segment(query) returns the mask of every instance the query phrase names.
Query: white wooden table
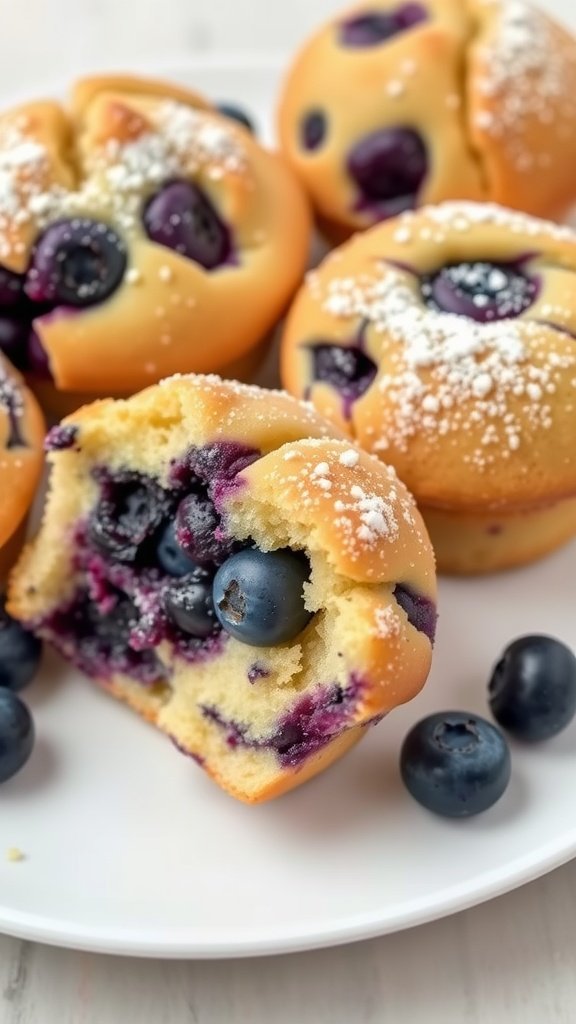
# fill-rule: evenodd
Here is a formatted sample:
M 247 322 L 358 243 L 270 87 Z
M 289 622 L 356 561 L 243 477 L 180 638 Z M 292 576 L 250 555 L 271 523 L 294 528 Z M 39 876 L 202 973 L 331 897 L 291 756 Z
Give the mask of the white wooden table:
M 0 936 L 0 1024 L 289 1024 L 396 1024 L 404 1018 L 412 1024 L 575 1024 L 576 1012 L 576 861 L 542 880 L 494 902 L 432 925 L 352 947 L 258 961 L 176 963 L 127 960 L 50 949 Z M 211 0 L 138 0 L 138 4 L 111 0 L 7 0 L 1 6 L 0 95 L 13 93 L 34 83 L 65 81 L 79 71 L 109 67 L 126 68 L 139 61 L 180 64 L 199 53 L 281 53 L 294 46 L 310 26 L 340 6 L 337 0 Z M 557 14 L 569 15 L 573 0 L 548 0 L 546 5 Z

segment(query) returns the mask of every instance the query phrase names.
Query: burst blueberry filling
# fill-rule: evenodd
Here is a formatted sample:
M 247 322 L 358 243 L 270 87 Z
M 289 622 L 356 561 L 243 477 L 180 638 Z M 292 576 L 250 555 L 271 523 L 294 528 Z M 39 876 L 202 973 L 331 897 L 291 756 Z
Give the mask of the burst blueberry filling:
M 427 21 L 429 16 L 427 10 L 421 3 L 409 2 L 400 5 L 394 9 L 389 11 L 368 10 L 345 21 L 339 28 L 339 40 L 342 45 L 349 48 L 367 48 L 380 45 L 407 31 Z
M 227 745 L 232 749 L 240 748 L 272 752 L 276 755 L 282 767 L 298 768 L 309 756 L 317 753 L 336 737 L 344 732 L 351 726 L 354 712 L 363 690 L 361 681 L 353 676 L 347 686 L 341 686 L 337 684 L 319 687 L 311 693 L 301 695 L 295 701 L 291 709 L 282 715 L 273 731 L 266 735 L 254 736 L 246 725 L 224 717 L 215 706 L 205 705 L 202 709 L 204 716 L 224 733 Z
M 467 262 L 447 266 L 422 281 L 422 294 L 427 305 L 434 310 L 467 317 L 481 323 L 486 323 L 520 316 L 537 300 L 540 288 L 539 279 L 526 273 L 526 259 L 508 263 L 498 263 L 485 261 Z
M 378 130 L 360 140 L 348 155 L 347 170 L 356 187 L 358 197 L 355 207 L 356 211 L 369 213 L 375 221 L 388 219 L 416 206 L 428 171 L 428 158 L 425 144 L 419 133 L 407 126 L 398 126 Z
M 364 352 L 360 344 L 341 346 L 335 344 L 312 342 L 309 347 L 312 361 L 312 381 L 327 384 L 341 394 L 344 416 L 350 419 L 354 403 L 362 397 L 373 383 L 377 373 L 377 367 L 373 360 Z

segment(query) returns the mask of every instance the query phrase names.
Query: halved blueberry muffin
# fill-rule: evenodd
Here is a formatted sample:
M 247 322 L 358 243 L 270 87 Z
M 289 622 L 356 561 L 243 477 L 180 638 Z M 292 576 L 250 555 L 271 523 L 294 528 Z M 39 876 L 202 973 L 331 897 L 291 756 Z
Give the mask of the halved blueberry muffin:
M 173 372 L 218 372 L 225 376 L 249 375 L 262 357 L 267 338 L 300 281 L 308 256 L 311 217 L 300 187 L 282 158 L 264 149 L 244 126 L 222 115 L 196 94 L 168 83 L 118 76 L 85 79 L 76 85 L 68 108 L 54 102 L 33 102 L 0 115 L 0 348 L 24 372 L 44 403 L 56 412 L 71 411 L 84 398 L 130 394 Z
M 367 0 L 335 16 L 304 45 L 291 66 L 280 100 L 278 123 L 283 149 L 304 185 L 327 235 L 339 241 L 359 230 L 422 205 L 456 199 L 493 201 L 543 216 L 562 216 L 576 199 L 576 187 L 572 169 L 576 156 L 576 40 L 545 13 L 520 0 Z
M 9 609 L 87 674 L 150 719 L 233 795 L 251 803 L 274 797 L 311 777 L 352 746 L 372 723 L 419 692 L 429 671 L 436 618 L 434 561 L 427 535 L 411 497 L 389 468 L 339 438 L 313 410 L 286 395 L 204 377 L 184 376 L 169 379 L 129 400 L 101 401 L 80 411 L 50 433 L 51 487 L 42 529 L 22 557 L 12 580 Z
M 0 595 L 7 575 L 19 552 L 24 540 L 28 516 L 42 473 L 45 426 L 41 412 L 33 396 L 25 386 L 21 377 L 8 361 L 0 356 Z
M 311 399 L 320 411 L 372 453 L 391 463 L 417 500 L 431 534 L 441 572 L 478 573 L 519 565 L 543 556 L 576 535 L 576 234 L 569 228 L 493 205 L 454 202 L 407 213 L 358 236 L 334 252 L 309 278 L 291 310 L 283 341 L 283 382 L 294 395 Z

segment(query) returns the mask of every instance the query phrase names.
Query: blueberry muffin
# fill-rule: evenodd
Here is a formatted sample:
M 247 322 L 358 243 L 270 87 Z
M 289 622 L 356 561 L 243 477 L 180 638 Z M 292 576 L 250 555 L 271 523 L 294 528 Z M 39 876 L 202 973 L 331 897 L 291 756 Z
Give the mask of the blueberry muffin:
M 42 400 L 56 412 L 77 407 L 83 396 L 127 395 L 176 371 L 213 371 L 232 376 L 250 373 L 273 326 L 301 280 L 308 254 L 310 227 L 309 207 L 291 171 L 279 156 L 264 150 L 245 127 L 215 111 L 196 95 L 164 83 L 121 77 L 102 77 L 82 81 L 74 88 L 68 109 L 49 101 L 28 104 L 0 115 L 0 347 L 25 373 Z
M 128 400 L 102 401 L 81 410 L 50 433 L 51 488 L 40 536 L 26 549 L 13 575 L 9 610 L 88 675 L 154 723 L 229 792 L 248 803 L 275 797 L 315 775 L 356 743 L 371 724 L 421 690 L 429 670 L 436 617 L 434 559 L 427 535 L 411 497 L 390 469 L 340 438 L 313 410 L 286 395 L 208 377 L 182 376 L 167 380 Z
M 287 76 L 279 108 L 279 129 L 283 148 L 308 193 L 328 235 L 337 240 L 414 207 L 454 199 L 493 201 L 541 216 L 558 217 L 576 198 L 576 181 L 572 169 L 576 161 L 576 41 L 546 15 L 520 0 L 371 0 L 335 18 L 305 45 Z
M 319 410 L 368 450 L 392 464 L 415 496 L 431 534 L 441 571 L 460 573 L 484 572 L 532 561 L 570 539 L 576 531 L 576 235 L 570 229 L 489 204 L 449 203 L 402 215 L 346 243 L 310 275 L 291 312 L 283 340 L 282 365 L 284 383 L 293 394 L 311 399 Z
M 16 558 L 23 543 L 29 511 L 41 476 L 43 461 L 43 446 L 45 431 L 43 417 L 33 396 L 24 385 L 22 378 L 6 360 L 0 356 L 0 595 L 9 569 Z

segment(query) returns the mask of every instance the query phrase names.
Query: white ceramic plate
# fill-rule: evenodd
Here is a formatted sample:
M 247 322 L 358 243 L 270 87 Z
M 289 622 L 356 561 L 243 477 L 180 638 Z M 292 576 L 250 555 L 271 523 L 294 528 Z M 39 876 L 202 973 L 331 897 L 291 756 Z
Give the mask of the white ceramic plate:
M 169 741 L 48 655 L 41 679 L 26 693 L 36 717 L 38 738 L 33 757 L 22 773 L 0 789 L 0 931 L 29 939 L 95 951 L 159 957 L 221 957 L 288 952 L 371 937 L 437 918 L 495 896 L 546 872 L 576 855 L 576 725 L 548 744 L 528 750 L 513 745 L 513 780 L 503 800 L 483 816 L 464 822 L 441 821 L 423 810 L 404 791 L 397 772 L 399 746 L 410 724 L 432 710 L 462 708 L 486 714 L 486 686 L 492 665 L 509 639 L 531 631 L 552 633 L 576 647 L 576 549 L 574 545 L 536 567 L 482 581 L 442 582 L 440 628 L 433 674 L 421 698 L 386 719 L 353 753 L 320 778 L 274 804 L 248 809 L 221 793 L 190 760 L 177 754 Z M 210 95 L 244 102 L 267 125 L 262 99 L 273 94 L 275 74 L 263 66 L 226 69 L 208 65 L 187 76 L 168 68 L 171 77 L 188 78 Z M 9 864 L 3 853 L 10 847 L 20 847 L 27 859 Z

